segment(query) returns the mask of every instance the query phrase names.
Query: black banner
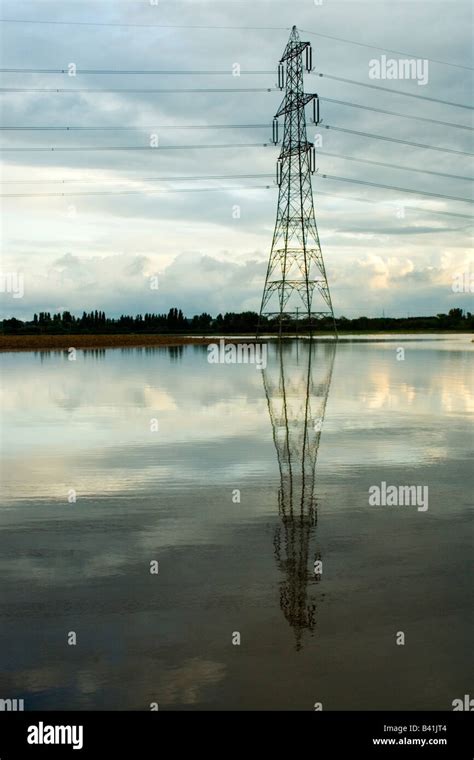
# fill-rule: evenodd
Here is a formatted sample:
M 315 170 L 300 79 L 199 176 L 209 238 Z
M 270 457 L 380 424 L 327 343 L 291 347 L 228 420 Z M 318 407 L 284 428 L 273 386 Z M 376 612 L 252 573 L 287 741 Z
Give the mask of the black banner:
M 189 752 L 226 756 L 238 752 L 245 758 L 257 748 L 265 749 L 265 757 L 272 751 L 309 752 L 311 757 L 339 757 L 342 750 L 358 757 L 375 757 L 452 758 L 456 760 L 473 760 L 472 715 L 468 712 L 198 712 L 158 712 L 0 712 L 0 760 L 19 760 L 24 757 L 78 758 L 87 757 L 157 757 L 161 754 Z

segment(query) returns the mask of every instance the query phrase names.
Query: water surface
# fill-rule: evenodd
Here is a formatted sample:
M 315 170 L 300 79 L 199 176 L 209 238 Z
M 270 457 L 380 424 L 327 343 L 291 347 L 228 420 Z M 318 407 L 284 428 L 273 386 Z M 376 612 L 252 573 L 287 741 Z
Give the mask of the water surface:
M 471 570 L 472 423 L 474 408 L 471 336 L 401 336 L 340 342 L 336 351 L 330 343 L 290 342 L 281 350 L 270 343 L 267 368 L 262 373 L 252 365 L 210 365 L 205 347 L 78 350 L 76 362 L 60 351 L 2 354 L 2 504 L 0 510 L 0 698 L 24 698 L 26 709 L 148 709 L 153 701 L 162 709 L 313 709 L 317 701 L 326 709 L 451 709 L 452 700 L 471 692 L 472 588 Z M 429 509 L 423 513 L 414 506 L 369 506 L 368 488 L 381 483 L 429 486 Z M 159 574 L 150 574 L 150 562 L 159 562 Z M 67 644 L 70 632 L 76 634 L 76 646 Z M 395 643 L 403 632 L 405 645 Z

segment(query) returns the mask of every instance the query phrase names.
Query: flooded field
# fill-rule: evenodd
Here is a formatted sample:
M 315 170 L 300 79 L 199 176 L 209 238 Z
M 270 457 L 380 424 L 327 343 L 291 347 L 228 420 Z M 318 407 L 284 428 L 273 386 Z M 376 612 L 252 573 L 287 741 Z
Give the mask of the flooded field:
M 206 346 L 83 350 L 72 362 L 65 351 L 2 354 L 2 504 L 0 510 L 0 698 L 24 698 L 26 709 L 148 710 L 153 702 L 161 709 L 316 709 L 451 709 L 452 701 L 472 691 L 472 423 L 474 414 L 472 336 L 384 336 L 339 342 L 269 344 L 265 365 L 209 363 Z

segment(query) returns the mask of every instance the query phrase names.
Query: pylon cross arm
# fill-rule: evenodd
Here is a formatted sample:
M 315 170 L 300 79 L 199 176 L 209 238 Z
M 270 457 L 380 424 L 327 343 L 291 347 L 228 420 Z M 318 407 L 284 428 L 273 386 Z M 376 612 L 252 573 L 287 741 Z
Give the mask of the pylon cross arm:
M 301 94 L 290 96 L 290 98 L 286 95 L 282 102 L 282 103 L 274 118 L 277 118 L 282 115 L 294 110 L 304 107 L 312 100 L 318 96 L 314 93 L 312 94 Z
M 279 62 L 282 63 L 296 57 L 302 53 L 310 44 L 309 42 L 297 41 L 290 41 L 287 46 L 283 55 Z

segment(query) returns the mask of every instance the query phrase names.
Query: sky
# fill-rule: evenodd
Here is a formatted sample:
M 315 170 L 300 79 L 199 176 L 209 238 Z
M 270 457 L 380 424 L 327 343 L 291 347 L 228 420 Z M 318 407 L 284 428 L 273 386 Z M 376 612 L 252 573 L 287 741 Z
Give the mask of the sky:
M 397 316 L 435 314 L 457 307 L 474 310 L 468 279 L 474 269 L 472 250 L 472 204 L 350 182 L 356 180 L 456 198 L 472 198 L 471 170 L 472 130 L 432 123 L 436 121 L 472 127 L 472 110 L 454 105 L 472 103 L 472 4 L 463 0 L 382 2 L 291 0 L 32 0 L 20 4 L 6 0 L 1 3 L 1 88 L 38 89 L 32 92 L 0 92 L 1 117 L 2 131 L 2 260 L 1 317 L 31 318 L 34 312 L 102 309 L 110 316 L 126 313 L 164 312 L 176 305 L 187 315 L 259 309 L 275 221 L 278 193 L 274 178 L 279 148 L 271 145 L 271 123 L 283 97 L 276 84 L 277 66 L 294 23 L 312 45 L 314 70 L 327 76 L 305 73 L 305 91 L 320 95 L 322 126 L 312 126 L 308 107 L 308 139 L 317 145 L 317 171 L 313 178 L 313 194 L 321 246 L 336 316 Z M 399 61 L 411 56 L 420 62 L 427 79 L 373 79 L 374 60 L 383 64 L 382 56 Z M 327 125 L 461 152 L 444 152 L 327 129 Z M 23 277 L 22 297 L 5 284 L 5 274 Z M 389 92 L 328 78 L 332 76 L 385 87 Z M 355 158 L 404 166 L 407 170 L 348 160 Z M 82 127 L 74 130 L 28 130 L 24 127 Z M 76 75 L 39 72 L 43 69 L 75 71 Z M 403 116 L 372 112 L 367 107 L 392 111 Z M 186 73 L 116 73 L 149 70 Z M 365 106 L 361 108 L 331 102 L 327 99 Z M 121 89 L 121 93 L 79 91 Z M 135 90 L 165 89 L 173 92 L 139 92 Z

